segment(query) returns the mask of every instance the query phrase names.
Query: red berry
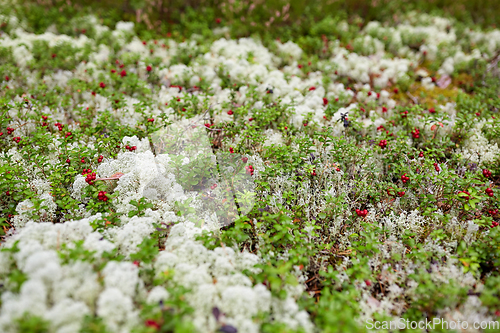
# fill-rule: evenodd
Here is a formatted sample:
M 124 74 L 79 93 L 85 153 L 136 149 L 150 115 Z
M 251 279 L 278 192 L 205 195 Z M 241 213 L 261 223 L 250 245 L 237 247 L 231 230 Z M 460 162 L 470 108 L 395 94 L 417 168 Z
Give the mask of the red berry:
M 70 163 L 71 162 L 69 158 L 68 160 L 67 158 L 66 163 Z
M 146 68 L 146 69 L 149 73 L 152 69 L 152 68 L 149 64 Z
M 429 113 L 435 113 L 435 111 L 436 113 L 435 108 L 430 108 L 429 111 Z
M 107 85 L 103 82 L 100 82 L 99 84 L 100 88 L 105 88 L 106 86 Z
M 326 106 L 328 103 L 328 99 L 327 98 L 323 98 L 323 104 Z
M 313 86 L 309 88 L 309 91 L 312 91 L 316 89 L 317 88 Z
M 231 110 L 230 110 L 226 113 L 229 115 L 233 115 L 234 112 Z

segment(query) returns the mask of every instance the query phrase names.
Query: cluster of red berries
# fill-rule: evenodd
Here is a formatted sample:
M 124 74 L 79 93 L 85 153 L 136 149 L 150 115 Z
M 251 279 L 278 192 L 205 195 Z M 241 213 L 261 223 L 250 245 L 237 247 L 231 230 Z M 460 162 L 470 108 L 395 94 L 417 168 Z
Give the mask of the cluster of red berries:
M 137 149 L 137 148 L 136 146 L 132 146 L 126 145 L 125 148 L 130 151 L 133 151 Z
M 231 154 L 234 153 L 234 149 L 235 148 L 231 147 L 230 146 L 229 151 Z
M 377 127 L 377 131 L 381 131 L 385 130 L 385 127 L 382 125 L 381 125 Z
M 21 140 L 21 138 L 19 137 L 14 137 L 13 140 L 14 142 L 19 143 Z
M 65 138 L 67 138 L 73 135 L 72 134 L 71 132 L 67 132 L 65 136 Z
M 91 169 L 83 169 L 82 174 L 82 175 L 86 175 L 86 179 L 85 180 L 89 185 L 93 185 L 93 182 L 96 178 L 96 173 L 93 173 Z
M 470 196 L 469 198 L 470 193 L 467 191 L 459 191 L 458 194 L 463 193 L 467 195 L 468 196 L 464 196 L 462 197 L 466 200 L 469 200 Z
M 206 123 L 205 125 L 204 123 L 205 127 L 209 128 L 213 126 L 214 126 L 214 124 L 210 124 Z
M 397 192 L 397 193 L 399 197 L 403 197 L 405 194 L 405 192 L 403 191 L 399 192 Z
M 14 129 L 9 127 L 7 127 L 7 134 L 9 135 L 13 133 L 14 131 Z
M 101 201 L 107 201 L 108 199 L 107 195 L 105 194 L 108 192 L 104 191 L 100 191 L 98 194 L 98 199 Z
M 420 158 L 424 157 L 424 156 L 423 152 L 420 152 L 419 155 Z
M 212 191 L 213 190 L 217 187 L 217 184 L 213 184 L 211 187 Z
M 252 177 L 254 173 L 254 169 L 252 165 L 248 165 L 250 166 L 245 166 L 246 172 L 246 173 L 252 175 Z
M 45 121 L 49 118 L 46 116 L 42 116 L 43 121 L 42 124 L 43 127 L 47 127 L 48 125 L 49 124 Z
M 327 98 L 323 98 L 323 103 L 325 106 L 328 105 L 328 99 Z
M 226 113 L 229 115 L 233 115 L 235 113 L 231 110 L 230 110 Z
M 59 131 L 62 131 L 63 127 L 63 125 L 61 123 L 57 122 L 54 124 L 57 128 L 58 126 Z
M 493 216 L 498 214 L 499 210 L 497 209 L 493 209 L 495 210 L 488 210 L 489 214 Z
M 486 192 L 488 196 L 493 197 L 494 195 L 493 190 L 490 188 L 488 188 L 484 191 Z
M 154 122 L 154 118 L 148 118 L 148 120 L 146 121 L 150 122 Z
M 242 159 L 240 159 L 244 162 L 242 163 L 247 163 L 248 159 L 248 157 L 242 157 Z
M 382 148 L 385 148 L 387 145 L 387 140 L 381 140 L 378 145 Z
M 100 155 L 98 158 L 98 163 L 101 163 L 103 159 L 103 155 Z
M 367 217 L 365 216 L 369 213 L 368 212 L 365 208 L 364 210 L 356 209 L 356 214 L 361 217 Z
M 420 132 L 421 131 L 417 128 L 415 128 L 411 133 L 414 139 L 415 138 L 419 138 Z
M 436 113 L 435 108 L 430 108 L 429 111 L 429 113 L 435 113 L 435 111 Z
M 312 176 L 316 176 L 317 174 L 315 170 L 316 169 L 314 169 L 311 174 Z
M 491 171 L 490 171 L 487 169 L 483 169 L 482 171 L 484 176 L 487 178 L 491 177 L 492 175 Z
M 402 182 L 405 183 L 409 181 L 410 179 L 407 175 L 406 177 L 407 173 L 404 173 L 401 177 Z
M 105 88 L 106 86 L 107 85 L 103 82 L 100 82 L 99 84 L 100 88 Z
M 433 163 L 434 166 L 436 171 L 439 172 L 440 170 L 440 169 L 437 163 Z
M 145 326 L 153 328 L 158 331 L 159 329 L 160 331 L 161 326 L 157 321 L 150 319 L 149 319 L 145 321 Z M 219 20 L 217 23 L 220 23 L 220 19 L 216 19 Z
M 407 117 L 408 113 L 408 111 L 405 111 L 401 113 L 401 115 L 403 118 Z
M 500 224 L 499 223 L 494 221 L 492 221 L 492 223 L 491 228 L 496 227 Z

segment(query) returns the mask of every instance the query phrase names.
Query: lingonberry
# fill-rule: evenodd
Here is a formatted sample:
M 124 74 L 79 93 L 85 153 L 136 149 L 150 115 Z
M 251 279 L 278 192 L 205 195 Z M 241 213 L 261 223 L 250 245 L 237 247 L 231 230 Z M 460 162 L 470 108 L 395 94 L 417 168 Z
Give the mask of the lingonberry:
M 459 191 L 458 194 L 463 193 L 466 195 L 462 196 L 458 196 L 466 200 L 469 200 L 470 196 L 469 198 L 470 193 L 467 191 Z
M 149 73 L 152 69 L 152 68 L 149 64 L 146 68 L 146 69 Z
M 252 175 L 253 177 L 254 171 L 253 166 L 251 165 L 247 165 L 249 166 L 245 166 L 246 172 L 246 173 Z
M 244 162 L 242 163 L 247 163 L 248 159 L 248 157 L 242 157 L 242 159 L 240 159 Z
M 107 85 L 103 82 L 100 82 L 99 84 L 100 88 L 105 88 L 106 86 Z
M 399 197 L 402 197 L 406 194 L 404 193 L 406 192 L 402 191 L 397 193 Z
M 234 112 L 231 110 L 230 110 L 226 113 L 229 115 L 233 115 Z
M 107 195 L 105 194 L 108 192 L 104 191 L 100 191 L 98 194 L 98 200 L 103 201 L 107 201 L 108 199 Z
M 122 77 L 125 77 L 127 74 L 126 70 L 122 70 L 120 73 L 121 78 Z
M 387 140 L 381 140 L 378 145 L 382 148 L 385 148 L 387 145 Z
M 491 177 L 492 175 L 491 171 L 490 171 L 487 169 L 483 169 L 482 171 L 483 175 L 487 178 Z
M 90 185 L 92 185 L 95 183 L 93 182 L 96 178 L 96 173 L 89 173 L 92 171 L 89 169 L 85 181 Z
M 436 112 L 435 109 L 436 108 L 430 108 L 429 111 L 429 113 L 433 113 L 432 114 Z
M 235 148 L 231 147 L 230 146 L 229 151 L 231 154 L 234 153 L 234 149 Z
M 488 188 L 484 191 L 486 192 L 488 196 L 493 197 L 494 195 L 493 190 L 490 188 Z
M 71 162 L 70 159 L 67 159 L 66 162 L 67 163 L 69 164 Z
M 406 176 L 406 172 L 405 174 L 401 176 L 401 179 L 403 183 L 407 183 L 405 182 L 409 181 L 409 177 Z
M 323 104 L 326 106 L 328 103 L 328 99 L 327 98 L 323 98 Z

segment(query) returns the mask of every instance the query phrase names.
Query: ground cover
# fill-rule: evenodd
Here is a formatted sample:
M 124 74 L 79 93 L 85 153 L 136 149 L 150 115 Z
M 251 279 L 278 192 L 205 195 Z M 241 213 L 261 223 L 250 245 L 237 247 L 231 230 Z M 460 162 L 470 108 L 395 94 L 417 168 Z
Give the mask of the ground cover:
M 216 16 L 192 21 L 185 39 L 179 30 L 169 33 L 129 21 L 103 20 L 90 12 L 73 13 L 61 6 L 62 19 L 51 24 L 41 18 L 55 13 L 30 4 L 0 3 L 0 201 L 2 236 L 0 259 L 0 332 L 366 332 L 373 321 L 415 321 L 443 319 L 468 324 L 468 331 L 495 332 L 495 328 L 475 330 L 474 323 L 495 323 L 500 315 L 499 272 L 500 96 L 500 30 L 418 11 L 403 12 L 384 21 L 368 21 L 358 16 L 329 15 L 311 24 L 308 33 L 289 26 L 289 35 L 255 34 Z M 284 17 L 290 9 L 285 5 L 275 17 Z

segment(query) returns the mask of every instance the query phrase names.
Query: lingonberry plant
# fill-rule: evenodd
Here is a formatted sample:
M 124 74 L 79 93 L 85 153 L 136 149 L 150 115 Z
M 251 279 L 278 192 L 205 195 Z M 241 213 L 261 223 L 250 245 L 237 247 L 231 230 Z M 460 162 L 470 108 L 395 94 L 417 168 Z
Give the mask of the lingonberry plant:
M 161 20 L 150 20 L 158 3 L 131 0 L 123 8 L 133 7 L 133 16 L 112 20 L 113 12 L 100 17 L 69 2 L 56 1 L 52 7 L 12 1 L 0 3 L 0 266 L 0 332 L 366 332 L 366 321 L 407 319 L 418 321 L 451 318 L 464 322 L 493 321 L 499 318 L 500 243 L 500 130 L 499 29 L 482 28 L 467 21 L 413 11 L 389 15 L 392 5 L 386 7 L 384 20 L 329 14 L 316 22 L 311 7 L 301 10 L 282 3 L 269 17 L 263 4 L 221 1 L 226 6 L 201 12 L 188 8 L 180 15 L 181 25 L 168 32 Z M 286 24 L 297 12 L 303 13 L 292 27 Z

